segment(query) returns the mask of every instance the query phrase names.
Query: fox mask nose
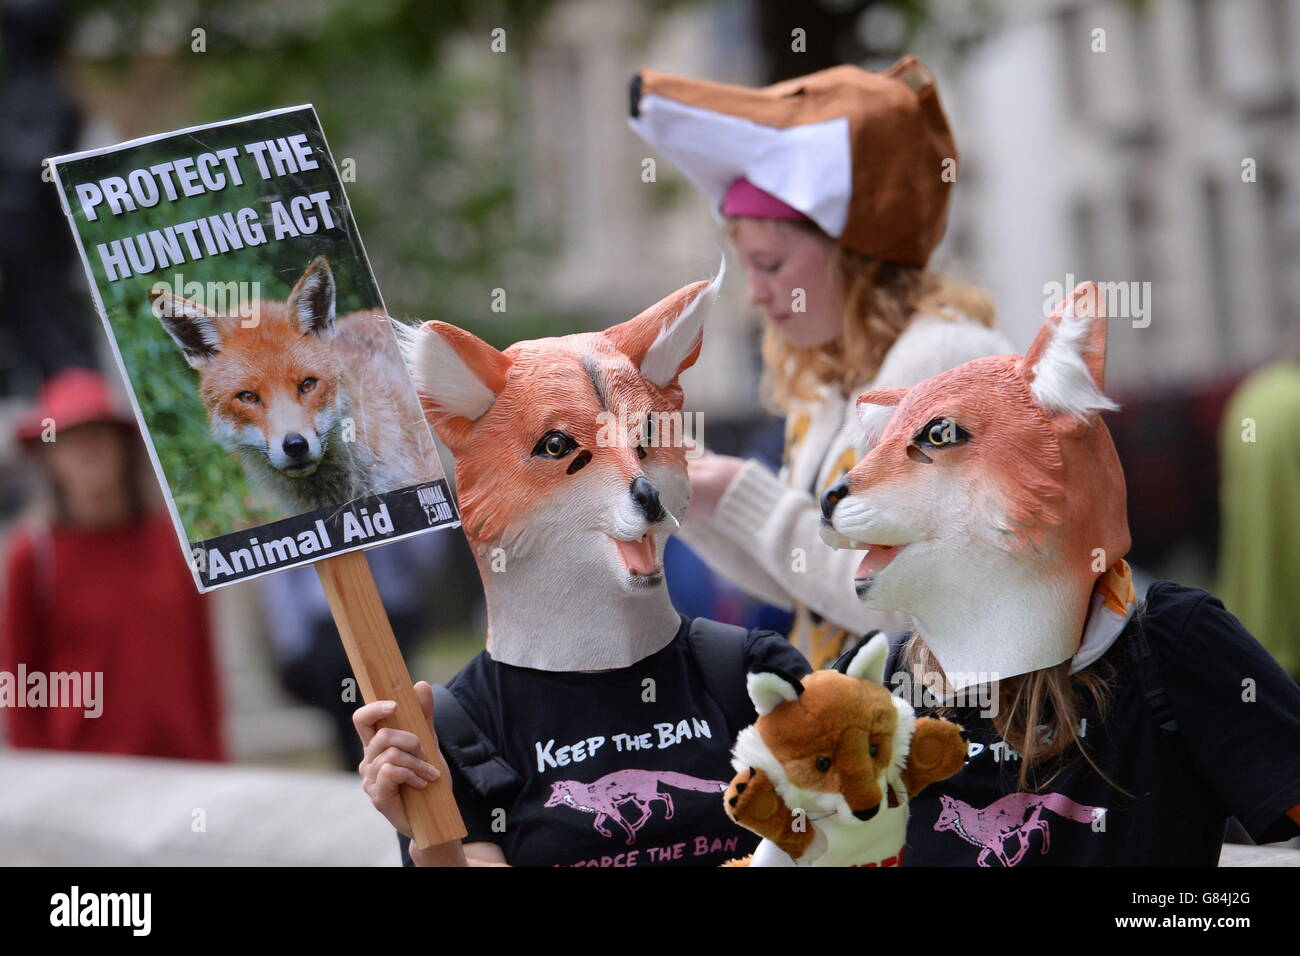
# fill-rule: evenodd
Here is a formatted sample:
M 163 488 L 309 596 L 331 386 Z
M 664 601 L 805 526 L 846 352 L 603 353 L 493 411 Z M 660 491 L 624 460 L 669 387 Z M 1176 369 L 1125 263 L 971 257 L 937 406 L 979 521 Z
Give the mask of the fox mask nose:
M 306 457 L 309 451 L 309 443 L 301 434 L 295 433 L 291 433 L 283 439 L 282 446 L 284 453 L 292 459 L 300 459 Z
M 647 521 L 654 523 L 659 521 L 664 517 L 665 513 L 660 501 L 657 489 L 645 476 L 637 476 L 630 485 L 630 494 L 644 515 Z
M 838 502 L 849 495 L 847 482 L 842 479 L 825 492 L 821 500 L 821 509 L 824 520 L 829 521 Z

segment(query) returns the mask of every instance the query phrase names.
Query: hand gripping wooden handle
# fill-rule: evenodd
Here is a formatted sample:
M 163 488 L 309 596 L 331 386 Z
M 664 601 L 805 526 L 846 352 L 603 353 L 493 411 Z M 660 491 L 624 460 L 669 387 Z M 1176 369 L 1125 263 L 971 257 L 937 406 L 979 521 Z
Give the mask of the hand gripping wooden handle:
M 423 789 L 402 785 L 400 789 L 403 805 L 411 825 L 414 844 L 423 849 L 464 838 L 467 832 L 453 797 L 450 778 L 432 730 L 413 691 L 411 678 L 400 652 L 364 553 L 355 551 L 323 559 L 315 564 L 354 675 L 366 702 L 393 700 L 398 704 L 394 714 L 379 725 L 412 732 L 420 738 L 428 761 L 440 770 L 441 776 Z

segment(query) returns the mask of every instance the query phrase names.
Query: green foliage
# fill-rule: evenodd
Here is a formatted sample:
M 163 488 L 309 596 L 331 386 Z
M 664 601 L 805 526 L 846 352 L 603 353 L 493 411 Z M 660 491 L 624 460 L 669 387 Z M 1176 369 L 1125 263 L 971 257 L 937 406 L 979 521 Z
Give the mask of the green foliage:
M 140 36 L 159 36 L 159 22 L 171 24 L 172 55 L 182 71 L 189 104 L 183 117 L 158 123 L 195 125 L 310 101 L 316 106 L 336 161 L 355 160 L 356 180 L 344 184 L 390 314 L 414 320 L 439 318 L 507 342 L 524 337 L 523 328 L 556 335 L 584 326 L 581 321 L 552 314 L 538 303 L 521 277 L 540 270 L 547 254 L 546 238 L 521 229 L 516 211 L 517 140 L 512 113 L 524 99 L 522 63 L 538 25 L 551 6 L 550 0 L 442 0 L 434 5 L 421 0 L 324 0 L 309 4 L 206 0 L 181 13 L 162 0 L 78 0 L 73 10 L 85 27 L 111 23 L 116 42 L 110 45 L 119 64 L 138 56 Z M 489 312 L 492 288 L 509 289 L 509 318 Z M 506 30 L 507 53 L 491 54 L 492 30 Z M 193 29 L 203 29 L 206 52 L 191 52 Z

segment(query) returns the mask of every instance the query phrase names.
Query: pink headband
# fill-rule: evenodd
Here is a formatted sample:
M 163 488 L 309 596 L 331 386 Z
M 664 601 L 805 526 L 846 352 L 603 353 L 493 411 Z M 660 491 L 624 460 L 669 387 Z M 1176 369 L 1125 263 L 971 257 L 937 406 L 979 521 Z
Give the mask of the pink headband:
M 778 198 L 757 187 L 743 177 L 732 182 L 724 197 L 721 209 L 723 215 L 730 216 L 792 220 L 807 220 L 807 216 Z

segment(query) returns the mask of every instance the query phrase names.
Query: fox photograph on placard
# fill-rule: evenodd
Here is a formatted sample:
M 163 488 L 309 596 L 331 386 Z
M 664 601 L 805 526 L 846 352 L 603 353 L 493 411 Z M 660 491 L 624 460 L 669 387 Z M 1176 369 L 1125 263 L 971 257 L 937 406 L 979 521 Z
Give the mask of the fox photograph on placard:
M 431 435 L 362 246 L 315 111 L 306 105 L 51 160 L 65 212 L 72 223 L 92 290 L 125 377 L 200 591 L 410 534 L 459 523 Z

